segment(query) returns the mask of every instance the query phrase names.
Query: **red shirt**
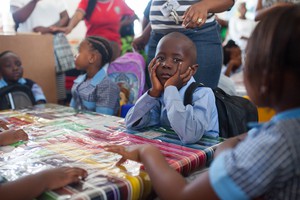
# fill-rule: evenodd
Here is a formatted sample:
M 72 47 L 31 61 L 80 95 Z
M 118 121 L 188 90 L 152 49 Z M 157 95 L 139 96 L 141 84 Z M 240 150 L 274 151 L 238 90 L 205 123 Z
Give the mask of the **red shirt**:
M 111 41 L 114 41 L 121 44 L 120 36 L 119 29 L 120 31 L 121 18 L 126 15 L 133 16 L 135 12 L 126 4 L 124 0 L 111 0 L 107 2 L 97 2 L 92 14 L 89 20 L 85 19 L 85 23 L 87 28 L 86 36 L 97 35 L 105 38 Z M 88 0 L 81 0 L 77 8 L 85 12 L 88 4 Z

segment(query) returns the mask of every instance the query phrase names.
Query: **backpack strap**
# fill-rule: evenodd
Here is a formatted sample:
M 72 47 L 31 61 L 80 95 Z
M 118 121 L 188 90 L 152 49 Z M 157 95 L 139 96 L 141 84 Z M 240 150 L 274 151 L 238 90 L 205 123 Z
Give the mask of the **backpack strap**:
M 29 86 L 17 83 L 15 84 L 10 85 L 0 88 L 0 110 L 9 109 L 11 109 L 11 105 L 9 100 L 8 98 L 8 94 L 10 93 L 17 92 L 21 92 L 26 94 L 26 95 L 30 100 L 33 106 L 34 104 L 35 106 L 35 100 L 32 92 Z
M 32 88 L 32 87 L 35 83 L 35 82 L 29 79 L 25 78 L 26 82 L 25 85 L 29 87 L 31 90 Z
M 189 103 L 191 106 L 193 98 L 193 94 L 196 88 L 200 87 L 204 87 L 204 84 L 195 82 L 194 82 L 190 84 L 186 90 L 184 96 L 184 106 L 188 105 Z

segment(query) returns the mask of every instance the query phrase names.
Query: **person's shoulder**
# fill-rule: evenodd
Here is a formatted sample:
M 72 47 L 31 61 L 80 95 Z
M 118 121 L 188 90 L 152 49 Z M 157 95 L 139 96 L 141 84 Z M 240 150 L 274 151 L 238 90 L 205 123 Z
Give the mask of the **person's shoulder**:
M 214 93 L 212 89 L 208 87 L 202 86 L 204 87 L 197 87 L 195 90 L 194 95 L 197 96 L 201 96 L 205 95 L 214 96 Z
M 118 87 L 117 83 L 112 80 L 107 76 L 105 76 L 103 80 L 97 84 L 97 87 L 107 87 L 107 89 L 112 90 L 117 90 L 115 89 L 119 90 L 119 85 Z
M 285 141 L 290 140 L 295 142 L 300 141 L 299 128 L 300 130 L 300 119 L 286 119 L 288 120 L 271 121 L 261 124 L 254 130 L 254 134 L 250 134 L 258 140 L 262 141 L 263 140 L 267 140 L 270 145 L 275 146 L 280 146 L 287 143 Z
M 300 119 L 294 118 L 296 119 L 293 119 L 281 120 L 276 123 L 274 123 L 272 132 L 273 131 L 275 131 L 285 136 L 290 138 L 293 137 L 297 137 L 299 141 L 300 139 L 299 131 L 300 129 Z M 271 133 L 271 130 L 270 131 Z
M 24 78 L 26 82 L 27 83 L 31 84 L 35 84 L 36 82 L 28 78 Z

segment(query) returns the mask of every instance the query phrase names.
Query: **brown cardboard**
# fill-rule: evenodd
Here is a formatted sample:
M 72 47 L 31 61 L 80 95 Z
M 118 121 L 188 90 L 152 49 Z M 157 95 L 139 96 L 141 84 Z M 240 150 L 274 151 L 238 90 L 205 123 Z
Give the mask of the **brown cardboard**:
M 24 70 L 24 77 L 31 79 L 41 86 L 47 99 L 47 102 L 52 103 L 56 103 L 57 101 L 56 87 L 55 68 L 55 64 L 53 46 L 53 35 L 25 34 L 18 34 L 16 35 L 0 35 L 0 52 L 7 50 L 11 50 L 20 56 Z

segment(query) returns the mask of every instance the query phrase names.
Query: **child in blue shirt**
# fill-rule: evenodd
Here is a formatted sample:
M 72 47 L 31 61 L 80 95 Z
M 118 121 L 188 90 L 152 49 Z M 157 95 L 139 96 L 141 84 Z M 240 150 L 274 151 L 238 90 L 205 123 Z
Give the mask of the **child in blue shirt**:
M 188 105 L 184 106 L 183 101 L 184 94 L 189 85 L 196 80 L 193 77 L 198 67 L 196 60 L 197 55 L 195 45 L 188 37 L 181 33 L 173 32 L 163 37 L 158 44 L 156 52 L 156 56 L 150 63 L 148 67 L 151 80 L 152 86 L 143 96 L 139 98 L 135 105 L 129 111 L 126 116 L 125 120 L 127 128 L 137 130 L 145 127 L 157 125 L 159 126 L 170 127 L 177 133 L 183 144 L 194 143 L 200 140 L 203 135 L 217 137 L 219 132 L 218 117 L 214 94 L 210 88 L 202 87 L 197 88 L 193 95 L 193 100 L 192 105 Z
M 119 89 L 118 85 L 108 78 L 105 68 L 109 65 L 112 57 L 112 50 L 110 45 L 108 41 L 102 37 L 90 36 L 82 41 L 79 47 L 79 51 L 75 59 L 76 69 L 81 70 L 85 70 L 86 74 L 81 75 L 75 80 L 71 90 L 72 94 L 72 97 L 70 105 L 76 109 L 81 110 L 93 111 L 104 114 L 112 115 L 116 115 L 118 111 L 119 107 Z
M 30 88 L 35 99 L 35 103 L 38 104 L 46 103 L 46 98 L 43 92 L 41 87 L 33 81 L 29 79 L 25 78 L 23 78 L 23 69 L 22 62 L 19 56 L 13 52 L 11 51 L 5 51 L 0 54 L 0 78 L 2 74 L 2 78 L 0 80 L 0 88 L 10 85 L 16 84 L 20 84 L 28 86 Z
M 189 183 L 178 173 L 170 167 L 161 153 L 156 147 L 149 145 L 141 145 L 128 147 L 118 146 L 106 146 L 106 150 L 118 153 L 123 156 L 118 165 L 128 159 L 142 162 L 150 177 L 153 186 L 160 199 L 222 199 L 226 200 L 261 199 L 300 199 L 300 96 L 297 92 L 300 87 L 300 5 L 276 8 L 258 24 L 248 42 L 244 72 L 245 85 L 249 96 L 256 105 L 275 109 L 277 114 L 268 122 L 264 124 L 258 124 L 246 134 L 227 140 L 217 147 L 214 160 L 208 171 L 201 173 L 196 179 Z

